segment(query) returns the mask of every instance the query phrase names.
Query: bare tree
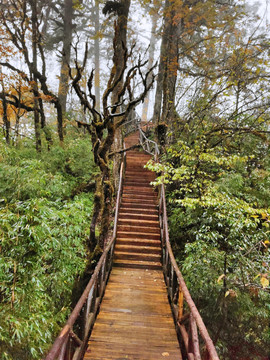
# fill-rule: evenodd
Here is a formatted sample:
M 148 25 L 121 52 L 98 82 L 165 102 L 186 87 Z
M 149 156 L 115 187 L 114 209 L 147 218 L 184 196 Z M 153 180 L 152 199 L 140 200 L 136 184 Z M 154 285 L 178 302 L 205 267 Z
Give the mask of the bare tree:
M 87 55 L 87 47 L 86 49 L 83 64 L 80 66 L 76 60 L 76 76 L 72 78 L 72 85 L 81 102 L 85 113 L 90 116 L 90 123 L 78 123 L 86 128 L 91 136 L 91 139 L 95 162 L 100 170 L 100 175 L 96 181 L 96 189 L 94 201 L 94 207 L 92 220 L 90 228 L 90 234 L 88 246 L 91 252 L 97 245 L 102 249 L 106 241 L 109 227 L 110 215 L 112 200 L 113 188 L 109 164 L 109 153 L 115 139 L 116 133 L 124 123 L 130 113 L 139 102 L 143 101 L 147 93 L 153 84 L 154 79 L 153 70 L 154 66 L 144 74 L 143 69 L 147 62 L 139 59 L 136 65 L 127 70 L 127 61 L 131 56 L 133 48 L 129 53 L 122 42 L 123 59 L 120 73 L 116 72 L 114 65 L 111 71 L 106 90 L 104 91 L 102 99 L 102 113 L 97 110 L 96 96 L 92 92 L 93 87 L 94 71 L 92 71 L 87 84 L 87 95 L 80 83 L 85 67 Z M 143 85 L 142 92 L 135 99 L 131 90 L 130 82 L 135 76 L 139 77 Z M 95 231 L 98 218 L 100 218 L 100 235 L 98 240 L 96 237 Z M 119 49 L 118 43 L 114 40 L 114 56 Z M 124 110 L 120 111 L 125 100 Z M 114 95 L 117 87 L 117 96 Z M 69 75 L 72 77 L 71 70 Z
M 107 1 L 103 9 L 103 14 L 114 14 L 118 16 L 115 22 L 115 26 L 114 47 L 115 49 L 113 57 L 113 70 L 119 79 L 118 83 L 113 87 L 111 94 L 111 100 L 112 104 L 116 104 L 120 99 L 119 94 L 121 93 L 123 85 L 123 79 L 121 76 L 122 71 L 125 66 L 125 55 L 127 39 L 127 31 L 128 17 L 131 0 L 123 0 L 119 1 Z M 114 137 L 113 144 L 113 149 L 115 153 L 113 167 L 114 183 L 116 189 L 118 186 L 118 176 L 120 164 L 120 156 L 117 152 L 121 147 L 123 142 L 121 129 L 119 127 L 115 129 L 116 133 Z M 118 113 L 120 110 L 120 106 L 116 110 Z

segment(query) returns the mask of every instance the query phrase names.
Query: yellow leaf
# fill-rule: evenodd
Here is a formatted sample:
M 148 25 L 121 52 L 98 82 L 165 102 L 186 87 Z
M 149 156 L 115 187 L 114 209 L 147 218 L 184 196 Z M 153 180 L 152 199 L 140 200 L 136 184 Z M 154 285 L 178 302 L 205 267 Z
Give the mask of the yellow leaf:
M 221 281 L 225 276 L 225 274 L 221 274 L 223 275 L 220 275 L 217 281 L 219 284 Z
M 264 276 L 262 276 L 260 280 L 262 287 L 265 288 L 269 286 L 269 281 L 266 277 L 266 275 Z
M 162 356 L 167 357 L 169 356 L 169 353 L 168 352 L 164 352 L 163 351 Z
M 230 297 L 234 298 L 238 296 L 237 295 L 236 291 L 235 291 L 231 289 L 230 288 L 227 292 L 226 290 L 225 296 L 226 298 L 229 294 L 230 296 Z

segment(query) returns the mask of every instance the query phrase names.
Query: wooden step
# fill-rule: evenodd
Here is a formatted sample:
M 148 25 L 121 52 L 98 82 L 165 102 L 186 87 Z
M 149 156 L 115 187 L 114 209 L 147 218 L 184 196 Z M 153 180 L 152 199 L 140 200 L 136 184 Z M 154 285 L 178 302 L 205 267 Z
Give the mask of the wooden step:
M 161 256 L 158 254 L 137 253 L 136 253 L 115 251 L 114 255 L 114 259 L 117 260 L 129 260 L 140 261 L 157 262 L 161 261 Z
M 156 235 L 160 235 L 160 230 L 159 226 L 151 227 L 139 225 L 120 225 L 119 223 L 119 225 L 117 228 L 118 231 L 123 232 L 123 231 L 126 232 L 128 231 L 137 233 L 136 232 L 138 231 L 142 233 L 147 234 L 147 236 L 152 236 L 152 234 Z M 149 235 L 150 233 L 151 235 Z
M 117 232 L 117 238 L 124 238 L 137 239 L 141 239 L 150 240 L 148 239 L 155 240 L 160 240 L 160 232 L 158 233 L 146 233 L 142 231 L 132 231 L 120 230 L 118 227 Z
M 136 195 L 136 197 L 131 195 L 131 194 L 124 192 L 123 191 L 122 197 L 122 201 L 126 200 L 126 199 L 132 202 L 139 202 L 143 203 L 146 202 L 155 203 L 157 200 L 157 196 L 153 194 L 149 195 L 145 194 L 141 195 L 140 194 Z
M 156 177 L 156 176 L 151 177 L 149 176 L 140 176 L 140 173 L 137 174 L 139 175 L 126 175 L 125 180 L 125 182 L 130 183 L 128 182 L 137 183 L 145 183 L 146 185 L 147 186 L 151 186 L 151 187 L 153 186 L 149 184 L 154 181 L 155 181 Z
M 149 210 L 157 212 L 157 207 L 156 203 L 142 203 L 130 202 L 127 200 L 126 200 L 121 203 L 121 209 L 125 209 L 128 208 L 134 210 L 138 209 L 140 211 L 147 211 Z
M 158 221 L 158 215 L 156 211 L 154 214 L 149 214 L 149 212 L 143 213 L 143 214 L 137 211 L 134 213 L 126 211 L 123 211 L 122 207 L 119 213 L 119 219 L 125 219 L 123 218 L 134 220 L 132 219 L 143 220 L 151 220 Z
M 136 215 L 149 215 L 153 216 L 154 215 L 158 216 L 158 212 L 156 208 L 157 207 L 153 207 L 153 209 L 149 208 L 148 209 L 140 207 L 136 208 L 127 206 L 124 204 L 121 207 L 120 213 L 126 213 Z
M 143 269 L 160 270 L 162 267 L 161 263 L 159 262 L 144 261 L 140 260 L 135 260 L 137 261 L 131 260 L 118 259 L 114 261 L 114 266 L 119 267 L 126 268 Z
M 140 171 L 135 171 L 135 170 L 131 168 L 131 169 L 126 170 L 125 175 L 125 179 L 127 178 L 134 179 L 141 178 L 148 179 L 152 179 L 156 178 L 156 173 L 150 172 L 149 171 L 149 170 L 144 168 L 140 169 L 138 170 Z
M 133 149 L 135 150 L 131 150 L 127 152 L 127 156 L 133 157 L 135 156 L 139 156 L 151 158 L 151 155 L 145 153 L 145 152 L 140 151 Z
M 139 207 L 157 209 L 157 200 L 145 199 L 144 200 L 140 199 L 136 199 L 129 197 L 122 199 L 122 204 L 125 206 L 129 205 L 127 206 L 137 208 L 139 208 L 135 205 L 139 205 Z
M 125 178 L 124 183 L 125 184 L 132 184 L 132 187 L 134 183 L 136 187 L 136 184 L 140 185 L 142 184 L 147 187 L 149 187 L 149 186 L 154 189 L 154 188 L 150 183 L 154 181 L 155 181 L 155 177 L 151 178 L 150 177 L 146 178 L 140 177 L 141 176 L 135 177 L 129 176 Z
M 143 166 L 147 164 L 150 159 L 150 158 L 134 157 L 127 157 L 126 160 L 126 165 L 132 164 L 130 165 L 134 164 L 138 166 Z
M 123 191 L 130 192 L 130 193 L 135 192 L 135 193 L 139 191 L 141 193 L 146 193 L 153 194 L 157 195 L 157 192 L 150 186 L 142 185 L 140 186 L 131 184 L 126 184 L 126 182 L 125 182 L 123 187 Z
M 123 191 L 122 195 L 124 195 L 129 196 L 134 198 L 138 198 L 138 196 L 142 197 L 144 199 L 152 199 L 157 200 L 157 193 L 153 192 L 152 189 L 150 189 L 147 191 L 141 191 L 139 187 L 138 186 L 136 190 L 123 189 Z
M 129 180 L 130 181 L 125 181 L 125 186 L 130 187 L 141 187 L 145 188 L 144 187 L 149 189 L 150 188 L 153 190 L 151 191 L 155 191 L 153 187 L 151 186 L 149 181 L 143 181 L 138 179 L 137 181 L 133 181 Z
M 118 224 L 119 226 L 123 225 L 130 226 L 135 226 L 151 228 L 158 228 L 159 230 L 159 221 L 157 220 L 136 219 L 134 219 L 126 217 L 121 217 L 123 216 L 119 217 Z
M 121 237 L 117 237 L 117 240 L 116 245 L 119 244 L 119 246 L 125 245 L 129 246 L 146 247 L 159 247 L 160 249 L 161 244 L 160 240 L 151 239 L 133 238 L 127 237 L 129 238 Z
M 137 245 L 125 244 L 125 245 L 117 241 L 115 249 L 115 251 L 120 252 L 139 253 L 144 253 L 148 254 L 148 253 L 161 255 L 161 247 L 159 246 L 144 246 L 136 244 Z

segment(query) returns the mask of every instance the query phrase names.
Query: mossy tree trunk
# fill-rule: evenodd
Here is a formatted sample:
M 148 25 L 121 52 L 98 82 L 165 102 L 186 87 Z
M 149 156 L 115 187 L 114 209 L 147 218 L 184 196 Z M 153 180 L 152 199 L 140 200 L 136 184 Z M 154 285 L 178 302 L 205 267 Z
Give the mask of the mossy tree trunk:
M 127 40 L 127 33 L 128 17 L 130 5 L 131 0 L 120 0 L 117 12 L 118 15 L 115 24 L 114 49 L 115 49 L 113 58 L 114 70 L 116 79 L 121 76 L 122 69 L 124 68 L 126 46 Z M 118 188 L 119 180 L 119 172 L 121 160 L 121 156 L 116 152 L 121 148 L 123 143 L 123 139 L 122 132 L 119 126 L 115 131 L 115 135 L 113 141 L 113 150 L 115 154 L 113 158 L 113 170 L 114 186 L 116 190 Z M 112 104 L 116 104 L 121 102 L 122 98 L 120 94 L 123 86 L 123 78 L 121 78 L 117 85 L 113 88 L 111 100 Z M 119 106 L 116 111 L 119 112 L 121 111 L 121 107 Z M 116 12 L 112 8 L 111 12 Z M 119 121 L 116 117 L 115 122 Z
M 165 4 L 163 20 L 163 31 L 161 48 L 160 52 L 159 71 L 157 81 L 154 110 L 154 120 L 157 126 L 161 122 L 168 124 L 170 129 L 173 123 L 175 112 L 175 89 L 178 67 L 178 44 L 179 36 L 180 20 L 177 20 L 177 12 L 181 10 L 181 6 L 176 1 L 166 0 Z
M 127 62 L 132 53 L 128 53 L 127 49 L 123 47 L 124 51 L 123 56 L 122 68 L 120 72 L 116 73 L 115 66 L 112 67 L 106 90 L 103 92 L 102 103 L 102 113 L 97 110 L 96 96 L 92 92 L 94 85 L 94 71 L 92 71 L 87 84 L 88 95 L 84 90 L 81 83 L 82 75 L 85 69 L 88 49 L 86 47 L 84 59 L 81 66 L 76 59 L 76 76 L 73 77 L 70 69 L 70 75 L 72 79 L 72 85 L 79 98 L 85 112 L 90 118 L 90 123 L 77 123 L 87 129 L 91 138 L 94 160 L 100 171 L 100 175 L 96 181 L 96 190 L 95 194 L 93 215 L 90 228 L 90 234 L 88 246 L 91 253 L 95 247 L 99 247 L 103 249 L 107 239 L 109 227 L 112 205 L 113 189 L 110 168 L 109 158 L 110 150 L 115 139 L 116 132 L 125 121 L 129 114 L 139 102 L 143 101 L 147 93 L 153 84 L 154 78 L 152 75 L 153 67 L 143 74 L 143 68 L 147 63 L 140 60 L 127 71 Z M 137 73 L 143 86 L 141 93 L 138 97 L 134 98 L 130 90 L 130 81 L 135 77 Z M 129 99 L 128 103 L 122 112 L 120 98 L 125 95 Z M 99 238 L 96 237 L 96 227 L 99 222 Z M 118 96 L 112 97 L 115 88 L 119 88 L 117 92 Z M 114 40 L 114 54 L 118 51 L 116 46 L 117 42 Z M 118 87 L 120 83 L 122 87 Z

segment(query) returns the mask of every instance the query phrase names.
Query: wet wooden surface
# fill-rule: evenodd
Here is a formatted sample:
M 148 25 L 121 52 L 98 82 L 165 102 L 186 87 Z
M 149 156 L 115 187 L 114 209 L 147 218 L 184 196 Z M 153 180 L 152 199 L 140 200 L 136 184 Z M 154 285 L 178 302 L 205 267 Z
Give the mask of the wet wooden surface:
M 160 231 L 158 219 L 157 194 L 149 183 L 154 180 L 155 175 L 143 167 L 152 156 L 137 150 L 127 152 L 125 178 L 119 216 L 114 260 L 114 264 L 97 319 L 95 323 L 84 359 L 89 360 L 122 360 L 126 359 L 135 360 L 181 360 L 181 356 L 172 315 L 167 296 L 167 291 L 165 286 L 161 264 L 161 254 Z M 132 146 L 138 139 L 138 134 L 132 134 L 126 141 L 126 147 Z
M 101 307 L 100 311 L 95 324 L 84 359 L 90 360 L 118 360 L 122 359 L 139 360 L 157 360 L 162 359 L 179 360 L 181 357 L 177 338 L 169 304 L 168 305 L 167 294 L 163 278 L 163 274 L 161 270 L 113 268 Z

